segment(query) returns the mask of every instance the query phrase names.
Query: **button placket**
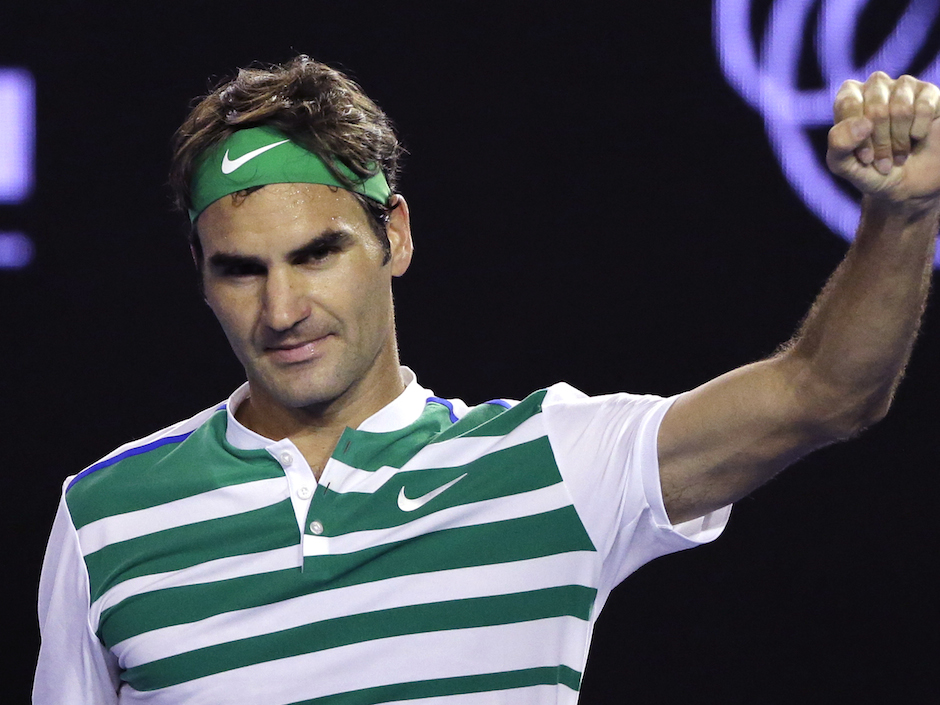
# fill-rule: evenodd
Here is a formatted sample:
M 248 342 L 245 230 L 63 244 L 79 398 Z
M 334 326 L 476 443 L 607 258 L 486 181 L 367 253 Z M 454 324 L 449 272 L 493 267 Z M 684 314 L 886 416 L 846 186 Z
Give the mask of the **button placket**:
M 281 467 L 285 475 L 288 485 L 288 492 L 298 529 L 298 541 L 302 545 L 305 532 L 308 511 L 317 486 L 316 478 L 302 455 L 289 439 L 285 439 L 268 447 L 267 451 Z
M 329 555 L 332 539 L 325 535 L 326 529 L 322 515 L 323 505 L 318 503 L 317 507 L 309 506 L 303 552 L 305 558 L 325 555 Z M 338 463 L 331 457 L 327 461 L 320 476 L 319 483 L 324 489 L 317 501 L 322 503 L 332 481 L 338 481 L 343 477 L 342 462 Z M 337 472 L 341 473 L 338 477 L 334 478 Z

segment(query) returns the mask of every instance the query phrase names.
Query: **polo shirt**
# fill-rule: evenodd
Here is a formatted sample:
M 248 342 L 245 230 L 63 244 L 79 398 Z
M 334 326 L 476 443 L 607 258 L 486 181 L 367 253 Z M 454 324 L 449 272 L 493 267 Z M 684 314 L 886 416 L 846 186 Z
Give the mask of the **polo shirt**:
M 495 400 L 472 407 L 433 395 L 404 367 L 405 392 L 356 428 L 345 430 L 318 481 L 291 439 L 268 440 L 239 423 L 232 412 L 250 393 L 245 384 L 226 402 L 146 438 L 121 447 L 66 482 L 43 567 L 39 604 L 42 646 L 34 687 L 34 703 L 264 704 L 479 703 L 575 703 L 595 621 L 612 588 L 649 559 L 715 539 L 726 523 L 730 507 L 675 527 L 669 521 L 662 501 L 656 446 L 657 428 L 674 399 L 624 394 L 589 397 L 561 383 L 519 401 Z

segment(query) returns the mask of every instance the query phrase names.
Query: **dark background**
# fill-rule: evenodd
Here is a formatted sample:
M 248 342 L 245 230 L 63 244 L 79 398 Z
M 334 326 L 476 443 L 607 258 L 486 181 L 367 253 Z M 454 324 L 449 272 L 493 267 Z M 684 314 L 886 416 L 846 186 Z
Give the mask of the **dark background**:
M 0 15 L 0 65 L 26 66 L 38 84 L 37 186 L 27 204 L 0 207 L 0 230 L 23 229 L 35 242 L 38 256 L 27 270 L 0 272 L 2 483 L 6 601 L 4 702 L 26 702 L 38 645 L 34 603 L 41 557 L 63 480 L 123 442 L 152 432 L 225 398 L 243 377 L 197 287 L 179 216 L 171 214 L 165 181 L 170 139 L 190 100 L 238 65 L 284 60 L 301 51 L 349 71 L 394 119 L 409 150 L 401 189 L 410 201 L 417 249 L 415 263 L 397 289 L 401 356 L 436 393 L 476 402 L 499 396 L 516 397 L 562 379 L 592 394 L 617 390 L 674 394 L 773 351 L 793 330 L 847 246 L 818 222 L 790 190 L 766 141 L 762 121 L 724 81 L 714 52 L 709 2 L 540 3 L 200 2 L 72 2 L 5 7 Z M 856 441 L 818 452 L 737 505 L 724 537 L 714 544 L 649 564 L 617 589 L 599 623 L 582 691 L 584 704 L 718 703 L 933 702 L 938 689 L 938 442 L 935 410 L 940 384 L 940 321 L 934 296 L 905 382 L 888 419 Z M 877 45 L 905 3 L 871 1 L 858 52 Z M 806 61 L 804 81 L 813 81 L 812 61 Z M 770 4 L 756 2 L 755 19 Z

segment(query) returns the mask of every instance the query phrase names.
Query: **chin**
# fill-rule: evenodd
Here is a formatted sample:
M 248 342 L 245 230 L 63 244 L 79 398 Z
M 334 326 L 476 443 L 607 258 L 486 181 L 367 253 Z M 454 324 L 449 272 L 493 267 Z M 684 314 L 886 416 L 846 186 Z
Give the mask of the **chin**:
M 300 409 L 323 405 L 331 402 L 341 395 L 341 392 L 336 392 L 331 389 L 309 389 L 299 390 L 295 388 L 281 389 L 274 389 L 268 388 L 268 394 L 277 405 L 286 408 Z
M 328 404 L 341 396 L 345 390 L 342 384 L 337 381 L 325 381 L 321 383 L 314 383 L 298 381 L 298 383 L 283 382 L 277 385 L 266 385 L 268 395 L 279 405 L 286 408 L 300 409 Z
M 343 365 L 328 364 L 333 361 L 320 360 L 313 364 L 284 369 L 256 369 L 257 374 L 248 378 L 256 380 L 251 384 L 276 405 L 286 409 L 301 409 L 326 405 L 335 401 L 347 393 L 355 386 L 356 380 L 364 377 L 365 373 L 357 369 L 350 369 Z

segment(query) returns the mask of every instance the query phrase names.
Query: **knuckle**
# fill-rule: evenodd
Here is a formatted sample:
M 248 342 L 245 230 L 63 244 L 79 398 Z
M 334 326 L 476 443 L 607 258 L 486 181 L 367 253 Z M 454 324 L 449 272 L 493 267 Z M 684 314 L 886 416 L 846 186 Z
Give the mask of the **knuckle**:
M 913 102 L 916 91 L 916 86 L 912 83 L 899 81 L 894 84 L 891 94 L 892 100 L 896 101 Z
M 932 92 L 922 91 L 916 98 L 914 101 L 914 107 L 915 111 L 933 112 L 940 103 L 940 91 L 936 92 Z
M 912 107 L 912 111 L 918 118 L 927 118 L 932 117 L 934 111 L 934 107 L 929 100 L 917 100 Z
M 885 83 L 882 82 L 866 83 L 862 93 L 866 104 L 888 103 L 891 93 L 891 87 Z
M 838 92 L 860 92 L 864 85 L 863 83 L 857 80 L 853 79 L 848 79 L 843 82 Z
M 886 103 L 876 102 L 866 103 L 866 115 L 874 121 L 883 121 L 889 117 L 889 108 Z
M 913 117 L 914 111 L 913 104 L 906 101 L 896 101 L 891 103 L 889 110 L 890 115 L 892 119 L 905 119 Z
M 858 109 L 862 104 L 861 98 L 854 94 L 840 94 L 835 101 L 834 106 L 837 111 L 841 113 L 847 113 Z

